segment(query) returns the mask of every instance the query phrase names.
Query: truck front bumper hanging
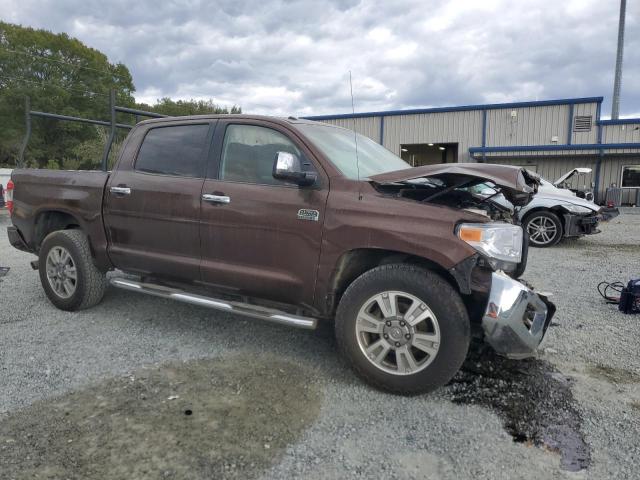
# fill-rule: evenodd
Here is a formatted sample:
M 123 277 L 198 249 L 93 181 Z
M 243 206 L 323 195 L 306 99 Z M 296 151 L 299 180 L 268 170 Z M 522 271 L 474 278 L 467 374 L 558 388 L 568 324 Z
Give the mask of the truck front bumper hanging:
M 542 295 L 533 292 L 530 288 L 501 272 L 493 272 L 490 292 L 486 309 L 482 319 L 482 325 L 487 343 L 499 354 L 511 358 L 517 359 L 532 356 L 543 338 L 555 312 L 555 306 Z

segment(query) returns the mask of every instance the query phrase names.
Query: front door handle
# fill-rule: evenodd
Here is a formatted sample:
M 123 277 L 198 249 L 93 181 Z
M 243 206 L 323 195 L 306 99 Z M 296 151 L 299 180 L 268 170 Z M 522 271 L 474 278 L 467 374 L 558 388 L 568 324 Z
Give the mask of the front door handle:
M 208 194 L 202 194 L 202 199 L 207 202 L 225 204 L 229 204 L 230 202 L 230 197 L 222 195 Z
M 110 193 L 120 195 L 128 195 L 131 193 L 131 189 L 128 187 L 110 187 Z

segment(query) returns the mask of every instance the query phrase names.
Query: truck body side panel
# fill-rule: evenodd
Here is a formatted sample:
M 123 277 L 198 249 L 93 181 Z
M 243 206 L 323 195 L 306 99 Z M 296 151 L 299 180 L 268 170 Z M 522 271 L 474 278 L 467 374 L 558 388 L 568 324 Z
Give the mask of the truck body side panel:
M 102 220 L 102 204 L 104 188 L 110 173 L 99 171 L 71 171 L 21 169 L 13 171 L 12 178 L 15 185 L 14 196 L 14 211 L 12 215 L 12 221 L 31 250 L 37 252 L 41 238 L 38 238 L 38 217 L 53 211 L 70 215 L 87 235 L 94 255 L 94 261 L 97 267 L 103 270 L 110 269 L 112 265 L 107 254 L 107 241 Z
M 478 216 L 474 214 L 439 206 L 421 203 L 410 200 L 396 199 L 380 194 L 368 184 L 362 183 L 361 201 L 354 180 L 332 179 L 332 187 L 327 204 L 320 262 L 316 287 L 315 307 L 322 312 L 326 306 L 327 295 L 332 294 L 331 283 L 342 255 L 353 250 L 362 249 L 385 250 L 422 258 L 432 262 L 444 269 L 448 270 L 476 252 L 473 248 L 455 237 L 454 231 L 457 221 L 478 221 Z
M 146 134 L 154 127 L 159 128 L 156 124 L 144 124 L 136 127 L 130 135 L 116 169 L 111 175 L 105 193 L 104 222 L 109 242 L 109 255 L 116 267 L 125 271 L 161 276 L 188 282 L 198 281 L 200 274 L 200 215 L 202 186 L 205 178 L 146 172 L 135 169 L 135 162 Z M 187 126 L 191 125 L 207 127 L 211 133 L 202 142 L 201 162 L 203 166 L 206 161 L 214 122 L 206 120 L 182 120 L 176 119 L 168 126 Z M 128 188 L 130 193 L 122 196 L 110 190 L 114 187 Z
M 117 170 L 113 175 L 113 181 L 109 184 L 114 186 L 125 185 L 131 189 L 131 195 L 121 196 L 107 191 L 105 195 L 104 221 L 110 240 L 109 255 L 116 267 L 125 271 L 166 276 L 187 281 L 194 281 L 199 279 L 200 249 L 200 198 L 204 178 L 169 177 L 132 171 Z
M 203 283 L 217 287 L 224 287 L 243 294 L 307 307 L 313 305 L 317 267 L 321 248 L 322 225 L 324 221 L 326 200 L 329 192 L 329 180 L 324 170 L 310 149 L 295 136 L 295 132 L 278 123 L 255 120 L 237 121 L 231 123 L 268 128 L 288 137 L 314 166 L 319 178 L 314 186 L 298 188 L 294 185 L 252 183 L 219 179 L 217 164 L 211 164 L 213 168 L 203 187 L 203 193 L 227 196 L 230 200 L 228 204 L 203 203 L 201 213 L 201 272 Z M 216 160 L 220 161 L 227 122 L 220 120 L 214 142 Z

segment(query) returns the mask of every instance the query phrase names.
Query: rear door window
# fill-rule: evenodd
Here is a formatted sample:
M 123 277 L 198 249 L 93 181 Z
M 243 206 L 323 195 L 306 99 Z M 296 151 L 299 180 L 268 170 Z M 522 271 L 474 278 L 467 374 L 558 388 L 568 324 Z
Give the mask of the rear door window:
M 141 172 L 176 176 L 195 177 L 204 177 L 205 161 L 205 153 L 209 128 L 209 124 L 198 124 L 194 125 L 177 125 L 150 129 L 144 139 L 136 160 L 135 169 Z

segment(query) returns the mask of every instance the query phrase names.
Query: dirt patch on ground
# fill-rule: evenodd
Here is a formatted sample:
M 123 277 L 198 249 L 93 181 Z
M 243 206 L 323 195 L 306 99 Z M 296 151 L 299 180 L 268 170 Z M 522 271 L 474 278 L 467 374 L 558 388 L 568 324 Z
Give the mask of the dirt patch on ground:
M 571 471 L 583 470 L 589 466 L 591 457 L 589 445 L 585 442 L 581 428 L 583 419 L 577 408 L 570 388 L 571 380 L 560 373 L 549 362 L 533 359 L 515 361 L 497 356 L 489 347 L 476 345 L 471 350 L 462 368 L 447 387 L 454 403 L 482 405 L 493 410 L 503 421 L 505 429 L 516 442 L 534 445 L 561 454 L 560 464 L 563 469 Z
M 615 384 L 623 384 L 640 383 L 640 375 L 628 370 L 602 365 L 592 365 L 587 368 L 588 374 L 594 378 L 606 381 Z
M 634 401 L 630 404 L 633 409 L 640 411 L 640 401 Z
M 164 365 L 158 368 L 144 369 L 130 376 L 108 380 L 89 388 L 38 403 L 0 419 L 0 462 L 3 478 L 29 479 L 40 478 L 104 479 L 139 478 L 191 479 L 202 478 L 254 478 L 275 462 L 289 445 L 312 423 L 319 413 L 322 398 L 319 389 L 309 379 L 311 374 L 299 365 L 271 358 L 244 355 Z

